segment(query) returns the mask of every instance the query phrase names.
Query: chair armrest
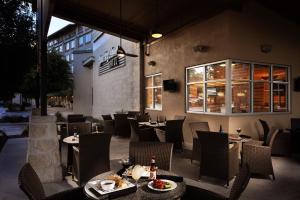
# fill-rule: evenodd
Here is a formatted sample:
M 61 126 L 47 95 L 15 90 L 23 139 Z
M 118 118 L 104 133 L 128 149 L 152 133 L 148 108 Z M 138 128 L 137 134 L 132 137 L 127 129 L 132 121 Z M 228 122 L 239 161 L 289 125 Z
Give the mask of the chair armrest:
M 262 145 L 263 143 L 263 141 L 255 140 L 250 140 L 250 141 L 244 144 L 244 145 L 249 144 L 258 145 Z
M 269 152 L 271 156 L 271 147 L 269 146 L 258 145 L 251 143 L 246 143 L 245 145 L 244 143 L 243 150 L 246 151 L 247 149 L 251 149 L 255 152 L 259 153 L 260 152 L 265 154 L 269 154 Z
M 239 169 L 239 147 L 238 143 L 234 143 L 232 147 L 230 148 L 229 149 L 229 156 L 228 160 L 229 159 L 228 163 L 229 165 L 228 172 L 229 178 L 231 178 L 233 177 L 238 173 Z

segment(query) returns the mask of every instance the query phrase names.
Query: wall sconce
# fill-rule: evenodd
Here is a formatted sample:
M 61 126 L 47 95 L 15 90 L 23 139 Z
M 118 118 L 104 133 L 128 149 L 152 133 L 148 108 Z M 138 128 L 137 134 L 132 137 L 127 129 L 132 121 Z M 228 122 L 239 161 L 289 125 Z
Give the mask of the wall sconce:
M 152 60 L 153 61 L 149 61 L 148 64 L 150 66 L 155 66 L 156 64 L 156 62 Z
M 203 45 L 196 45 L 198 46 L 194 46 L 193 49 L 194 52 L 207 52 L 209 50 L 209 46 Z
M 260 46 L 261 52 L 266 53 L 268 53 L 272 51 L 272 45 L 267 44 L 263 44 Z

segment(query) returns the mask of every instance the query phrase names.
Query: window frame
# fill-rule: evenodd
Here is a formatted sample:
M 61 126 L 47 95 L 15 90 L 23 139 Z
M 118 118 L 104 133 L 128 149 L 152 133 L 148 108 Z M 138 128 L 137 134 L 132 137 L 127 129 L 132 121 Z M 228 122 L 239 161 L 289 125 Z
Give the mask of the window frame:
M 146 107 L 147 106 L 146 103 L 146 97 L 145 99 L 145 109 L 147 110 L 151 110 L 162 111 L 162 107 L 163 97 L 161 97 L 161 108 L 155 108 L 155 102 L 154 89 L 159 88 L 161 88 L 161 95 L 163 96 L 162 94 L 163 90 L 163 86 L 162 73 L 157 73 L 155 74 L 147 75 L 143 78 L 145 78 L 145 82 L 146 84 L 146 79 L 150 77 L 151 77 L 152 85 L 153 86 L 147 87 L 145 83 L 145 86 L 144 90 L 145 92 L 145 98 L 146 96 L 146 91 L 150 89 L 152 92 L 152 105 L 151 109 L 150 107 Z M 161 85 L 159 86 L 154 86 L 154 77 L 156 76 L 161 76 Z
M 272 114 L 287 114 L 291 112 L 291 66 L 284 64 L 277 64 L 260 62 L 248 61 L 236 59 L 227 59 L 223 60 L 191 66 L 185 67 L 185 109 L 186 113 L 202 114 L 215 115 L 231 116 L 244 115 L 249 115 Z M 237 63 L 241 63 L 250 64 L 250 75 L 249 79 L 250 91 L 250 107 L 249 112 L 245 113 L 237 112 L 239 113 L 233 113 L 231 108 L 232 100 L 232 84 L 235 80 L 232 79 L 232 73 L 231 65 L 233 62 Z M 207 83 L 212 82 L 218 82 L 221 80 L 207 80 L 206 75 L 206 66 L 221 63 L 225 61 L 225 113 L 217 113 L 207 112 L 207 97 L 206 93 L 207 87 Z M 269 79 L 270 91 L 269 98 L 270 108 L 268 112 L 254 112 L 253 105 L 254 105 L 253 92 L 253 86 L 255 82 L 260 82 L 253 79 L 254 75 L 254 64 L 263 65 L 268 65 L 270 70 L 270 75 Z M 189 95 L 188 86 L 192 84 L 197 84 L 197 82 L 188 82 L 188 69 L 198 68 L 199 67 L 204 67 L 204 78 L 202 82 L 203 86 L 203 95 L 204 99 L 203 104 L 203 111 L 193 111 L 189 109 Z M 273 84 L 282 84 L 287 85 L 287 95 L 286 99 L 287 107 L 287 111 L 274 111 L 273 105 L 274 107 Z M 287 79 L 285 82 L 281 81 L 273 81 L 273 67 L 283 67 L 287 69 L 287 76 L 286 74 Z M 246 82 L 248 81 L 240 80 L 240 82 Z

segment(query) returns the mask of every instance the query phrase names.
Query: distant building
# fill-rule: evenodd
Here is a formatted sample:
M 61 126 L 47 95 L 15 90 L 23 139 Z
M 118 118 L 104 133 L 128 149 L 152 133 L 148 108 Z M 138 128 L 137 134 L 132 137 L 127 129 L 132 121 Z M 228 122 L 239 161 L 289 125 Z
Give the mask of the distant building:
M 66 26 L 54 33 L 48 36 L 48 50 L 54 50 L 60 53 L 65 59 L 69 63 L 70 69 L 74 76 L 76 75 L 74 73 L 76 68 L 82 67 L 82 61 L 88 57 L 92 54 L 92 34 L 99 32 L 77 24 L 71 24 Z M 63 106 L 67 107 L 72 108 L 73 100 L 73 96 L 64 95 L 60 94 L 49 94 L 48 97 L 48 105 L 53 106 Z M 74 82 L 79 81 L 74 79 Z M 76 90 L 75 87 L 73 93 Z

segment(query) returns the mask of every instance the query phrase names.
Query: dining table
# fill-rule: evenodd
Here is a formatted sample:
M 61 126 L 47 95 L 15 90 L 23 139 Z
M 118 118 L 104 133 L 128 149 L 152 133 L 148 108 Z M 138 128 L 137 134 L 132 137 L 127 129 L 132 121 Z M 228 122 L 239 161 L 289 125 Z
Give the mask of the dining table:
M 165 127 L 166 125 L 166 123 L 164 122 L 139 122 L 139 126 L 147 126 L 157 128 Z
M 122 195 L 115 197 L 114 198 L 114 199 L 121 200 L 144 200 L 148 199 L 159 200 L 176 199 L 180 199 L 181 197 L 184 193 L 186 188 L 186 185 L 182 178 L 181 183 L 180 181 L 176 182 L 177 186 L 173 189 L 169 191 L 157 191 L 147 185 L 151 181 L 147 178 L 141 178 L 138 183 L 140 185 L 136 188 L 136 192 L 135 190 L 130 193 L 126 193 Z M 84 187 L 84 191 L 88 198 L 94 200 L 106 199 L 110 199 L 109 194 L 107 195 L 94 195 L 90 188 L 94 188 L 91 184 L 92 181 L 99 181 L 107 179 L 107 177 L 117 173 L 113 170 L 111 171 L 105 172 L 98 175 L 89 180 Z M 166 176 L 178 178 L 179 177 L 175 174 L 169 171 L 163 170 L 158 170 L 157 175 L 161 175 Z M 134 180 L 127 177 L 127 180 L 133 183 L 134 183 Z

